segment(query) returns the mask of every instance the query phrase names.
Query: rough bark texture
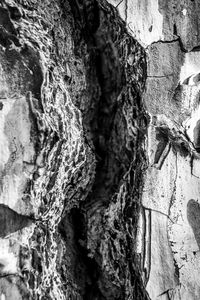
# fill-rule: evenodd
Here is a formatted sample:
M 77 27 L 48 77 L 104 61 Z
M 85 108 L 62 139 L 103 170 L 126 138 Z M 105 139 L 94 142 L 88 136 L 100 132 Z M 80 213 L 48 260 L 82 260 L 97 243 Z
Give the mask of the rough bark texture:
M 177 1 L 139 0 L 110 1 L 100 0 L 0 0 L 0 179 L 0 299 L 25 299 L 140 300 L 157 299 L 194 300 L 200 298 L 200 285 L 198 279 L 200 271 L 199 259 L 200 235 L 199 224 L 200 212 L 199 193 L 200 189 L 199 152 L 200 147 L 199 128 L 199 93 L 200 69 L 198 1 Z

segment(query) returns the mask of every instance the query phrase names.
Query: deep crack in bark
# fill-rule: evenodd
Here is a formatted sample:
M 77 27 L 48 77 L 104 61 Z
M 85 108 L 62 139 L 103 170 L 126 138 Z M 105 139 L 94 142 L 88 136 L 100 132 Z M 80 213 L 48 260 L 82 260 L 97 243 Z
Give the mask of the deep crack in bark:
M 93 84 L 90 80 L 90 73 L 95 74 L 100 90 L 100 95 L 94 104 L 94 108 L 89 117 L 90 123 L 85 122 L 85 126 L 91 133 L 97 159 L 96 173 L 94 183 L 90 194 L 77 211 L 78 216 L 82 215 L 83 224 L 81 229 L 76 230 L 76 222 L 74 222 L 74 229 L 77 235 L 78 246 L 89 278 L 86 283 L 83 299 L 149 299 L 142 282 L 140 272 L 134 252 L 134 244 L 140 200 L 142 175 L 146 162 L 142 144 L 148 121 L 142 102 L 142 97 L 146 76 L 146 68 L 145 53 L 141 46 L 126 32 L 125 25 L 119 18 L 115 10 L 105 2 L 100 7 L 100 25 L 96 32 L 89 37 L 84 37 L 89 50 L 91 60 L 93 63 L 88 70 L 88 86 L 94 89 Z M 127 62 L 130 56 L 132 59 L 132 63 Z M 75 29 L 80 31 L 83 29 L 79 27 Z M 123 231 L 124 237 L 120 236 Z M 73 4 L 71 3 L 73 12 Z M 113 212 L 117 209 L 117 213 Z

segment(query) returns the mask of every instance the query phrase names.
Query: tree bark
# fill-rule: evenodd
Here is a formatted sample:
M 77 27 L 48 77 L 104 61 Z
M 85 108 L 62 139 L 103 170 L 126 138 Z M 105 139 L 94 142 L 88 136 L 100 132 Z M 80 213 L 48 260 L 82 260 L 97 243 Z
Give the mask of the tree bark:
M 200 237 L 199 230 L 199 191 L 200 187 L 199 158 L 199 80 L 200 66 L 199 59 L 198 2 L 175 4 L 171 1 L 111 0 L 5 0 L 0 2 L 0 132 L 0 173 L 1 177 L 0 204 L 0 299 L 70 299 L 95 300 L 199 299 L 200 287 L 198 282 Z

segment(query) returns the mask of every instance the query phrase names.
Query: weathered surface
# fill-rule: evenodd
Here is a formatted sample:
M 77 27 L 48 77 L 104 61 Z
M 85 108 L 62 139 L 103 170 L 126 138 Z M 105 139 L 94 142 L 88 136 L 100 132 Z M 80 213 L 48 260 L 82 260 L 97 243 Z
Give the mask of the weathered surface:
M 199 1 L 189 0 L 176 1 L 172 0 L 148 0 L 150 1 L 142 0 L 109 0 L 107 1 L 117 8 L 121 17 L 126 21 L 127 27 L 130 33 L 145 47 L 153 43 L 153 42 L 162 41 L 168 42 L 170 41 L 179 40 L 183 49 L 189 51 L 199 47 L 200 42 L 199 27 Z
M 2 184 L 1 205 L 6 204 L 7 214 L 1 218 L 4 228 L 2 236 L 10 234 L 1 244 L 2 277 L 0 281 L 1 297 L 11 299 L 148 299 L 148 294 L 144 288 L 136 251 L 137 222 L 141 205 L 141 185 L 146 162 L 144 150 L 144 141 L 148 120 L 142 100 L 146 77 L 146 54 L 141 45 L 128 34 L 124 24 L 115 11 L 105 2 L 99 4 L 95 1 L 22 1 L 17 2 L 11 1 L 1 2 L 1 67 L 3 87 L 1 92 L 2 134 L 1 146 L 2 158 Z
M 200 297 L 199 275 L 200 271 L 199 258 L 200 235 L 199 226 L 200 209 L 199 198 L 200 187 L 199 88 L 200 75 L 199 28 L 199 1 L 134 1 L 130 0 L 88 1 L 7 0 L 0 3 L 0 170 L 1 177 L 0 186 L 0 295 L 1 299 L 87 299 L 106 300 L 157 299 L 194 300 Z
M 109 0 L 108 2 L 114 5 L 118 10 L 121 17 L 125 20 L 130 34 L 131 34 L 145 47 L 153 42 L 158 41 L 164 39 L 163 26 L 163 16 L 160 10 L 159 0 L 152 0 L 146 1 L 134 0 L 136 1 L 128 0 Z
M 200 145 L 199 134 L 200 123 L 199 118 L 199 74 L 200 70 L 199 33 L 199 1 L 133 1 L 108 1 L 118 8 L 121 17 L 126 21 L 128 32 L 136 37 L 147 49 L 147 73 L 146 90 L 143 98 L 151 120 L 148 129 L 148 136 L 146 146 L 148 157 L 148 168 L 145 175 L 142 200 L 143 208 L 140 212 L 137 250 L 141 257 L 142 277 L 151 299 L 199 299 L 200 294 L 199 275 L 200 271 L 199 260 L 199 196 L 200 172 L 199 149 Z
M 198 22 L 197 10 L 191 8 L 199 1 L 178 4 L 169 2 L 159 1 L 159 10 L 163 17 L 162 42 L 155 42 L 147 48 L 147 79 L 144 99 L 148 112 L 151 116 L 151 123 L 148 130 L 148 139 L 147 146 L 149 166 L 145 176 L 142 203 L 144 207 L 140 217 L 140 233 L 138 237 L 138 252 L 142 254 L 144 283 L 148 277 L 147 290 L 152 299 L 199 299 L 199 279 L 198 247 L 199 235 L 198 228 L 199 170 L 199 96 L 199 79 Z M 192 49 L 194 52 L 185 52 Z

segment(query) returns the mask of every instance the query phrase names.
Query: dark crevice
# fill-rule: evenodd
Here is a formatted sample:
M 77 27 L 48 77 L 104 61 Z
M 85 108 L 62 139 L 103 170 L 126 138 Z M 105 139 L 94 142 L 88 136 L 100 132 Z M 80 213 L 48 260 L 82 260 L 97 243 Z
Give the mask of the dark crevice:
M 158 295 L 157 297 L 162 297 L 160 296 L 166 295 L 168 300 L 170 299 L 169 296 L 169 291 L 172 289 L 169 289 L 165 291 Z
M 80 272 L 79 279 L 74 274 L 74 280 L 81 288 L 82 299 L 113 300 L 127 299 L 144 300 L 149 298 L 141 278 L 141 274 L 134 251 L 138 217 L 140 206 L 141 189 L 143 173 L 146 163 L 146 158 L 142 145 L 149 121 L 143 105 L 142 98 L 146 77 L 146 61 L 144 49 L 127 33 L 125 24 L 119 17 L 115 9 L 105 1 L 98 4 L 95 0 L 85 1 L 68 1 L 74 19 L 72 23 L 75 40 L 75 54 L 77 58 L 86 55 L 81 45 L 86 44 L 88 55 L 86 66 L 88 90 L 91 98 L 91 107 L 83 116 L 83 124 L 85 131 L 90 133 L 91 137 L 85 136 L 93 146 L 97 161 L 93 186 L 87 198 L 80 206 L 63 215 L 63 219 L 59 225 L 59 231 L 64 241 L 75 250 L 73 258 Z M 117 201 L 117 195 L 123 184 L 125 203 L 123 211 L 115 216 L 116 232 L 107 222 L 105 211 Z M 101 244 L 105 239 L 108 249 L 109 263 L 112 267 L 108 272 L 102 264 L 104 259 Z M 122 232 L 123 236 L 118 242 L 117 231 Z M 131 289 L 126 288 L 125 280 L 130 281 Z M 116 253 L 115 243 L 120 247 Z M 114 252 L 121 258 L 115 258 Z M 62 1 L 62 8 L 67 6 Z M 132 63 L 127 62 L 130 56 Z M 63 281 L 66 276 L 63 271 Z M 67 230 L 71 233 L 69 238 Z M 93 91 L 97 93 L 93 96 Z
M 14 276 L 15 277 L 19 277 L 20 275 L 16 273 L 10 274 L 12 273 L 10 273 L 6 274 L 0 275 L 0 279 L 4 278 L 8 278 Z
M 177 280 L 179 284 L 180 281 L 180 273 L 178 265 L 175 259 L 174 258 L 174 263 L 175 273 L 175 277 Z
M 159 142 L 157 146 L 157 150 L 156 151 L 154 160 L 154 164 L 157 164 L 158 163 L 161 156 L 163 152 L 169 141 L 168 138 L 168 136 L 164 134 L 157 129 L 157 132 L 156 137 Z
M 190 52 L 199 52 L 200 50 L 200 46 L 198 46 L 200 45 L 196 46 L 192 49 L 191 48 Z
M 76 265 L 73 273 L 74 275 L 74 281 L 81 287 L 82 291 L 82 299 L 85 300 L 101 299 L 103 300 L 105 299 L 99 290 L 97 283 L 100 276 L 100 269 L 98 265 L 95 260 L 96 259 L 92 259 L 87 255 L 89 254 L 86 248 L 85 242 L 86 244 L 87 231 L 85 218 L 85 214 L 81 209 L 77 208 L 73 208 L 68 215 L 63 218 L 58 227 L 59 232 L 66 243 L 67 242 L 76 252 L 75 257 Z M 70 226 L 72 231 L 72 234 L 70 234 Z M 63 279 L 65 279 L 65 274 L 63 274 Z
M 20 19 L 23 15 L 23 14 L 20 9 L 16 6 L 13 6 L 7 5 L 10 15 L 11 19 L 12 19 L 16 21 L 20 20 Z
M 177 27 L 175 23 L 173 26 L 173 33 L 176 37 L 177 35 Z
M 159 43 L 167 44 L 171 44 L 176 42 L 180 40 L 179 39 L 177 36 L 177 38 L 170 40 L 159 40 L 152 43 L 151 42 L 151 46 L 152 46 Z

